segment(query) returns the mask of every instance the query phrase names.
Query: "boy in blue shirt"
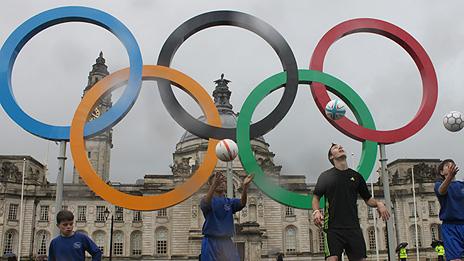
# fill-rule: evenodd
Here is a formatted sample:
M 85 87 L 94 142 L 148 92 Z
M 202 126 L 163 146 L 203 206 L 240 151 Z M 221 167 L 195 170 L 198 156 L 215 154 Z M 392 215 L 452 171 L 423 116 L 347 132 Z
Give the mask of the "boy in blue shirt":
M 441 229 L 446 253 L 447 260 L 463 260 L 464 254 L 464 182 L 455 180 L 455 176 L 459 170 L 452 159 L 445 159 L 439 166 L 439 172 L 442 178 L 442 180 L 436 182 L 434 189 L 441 206 L 439 216 L 442 221 Z
M 234 225 L 233 214 L 241 210 L 246 206 L 247 198 L 247 192 L 249 185 L 253 179 L 253 175 L 247 176 L 244 180 L 242 186 L 243 191 L 240 199 L 225 197 L 226 187 L 226 178 L 221 173 L 217 172 L 209 181 L 210 187 L 208 193 L 201 201 L 200 206 L 205 218 L 202 230 L 204 236 L 201 247 L 201 261 L 239 261 L 240 259 L 238 252 L 231 238 L 234 234 Z
M 102 253 L 95 243 L 87 236 L 83 234 L 73 232 L 74 215 L 69 210 L 63 210 L 58 212 L 56 219 L 57 219 L 57 225 L 60 231 L 60 235 L 53 239 L 50 244 L 48 261 L 85 261 L 85 250 L 92 255 L 92 261 L 101 261 Z

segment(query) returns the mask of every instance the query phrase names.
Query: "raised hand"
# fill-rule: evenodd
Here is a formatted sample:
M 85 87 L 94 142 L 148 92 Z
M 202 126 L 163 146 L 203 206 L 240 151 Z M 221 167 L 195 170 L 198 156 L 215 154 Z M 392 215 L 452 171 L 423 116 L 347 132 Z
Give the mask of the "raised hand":
M 243 185 L 244 187 L 246 186 L 247 188 L 252 181 L 254 177 L 254 175 L 252 172 L 251 174 L 245 177 L 243 181 Z
M 215 175 L 214 179 L 213 180 L 213 185 L 215 188 L 219 186 L 225 179 L 224 174 L 223 176 L 220 172 L 216 172 Z
M 316 226 L 321 227 L 322 227 L 323 222 L 323 218 L 324 218 L 320 210 L 315 210 L 313 213 L 313 221 Z
M 457 164 L 453 164 L 447 168 L 449 168 L 449 175 L 452 177 L 450 178 L 454 178 L 458 172 L 459 170 L 459 168 L 455 165 Z
M 390 213 L 388 211 L 386 207 L 382 202 L 378 202 L 377 209 L 378 212 L 380 217 L 384 220 L 382 221 L 387 221 L 390 217 Z
M 249 185 L 252 181 L 254 177 L 254 173 L 249 173 L 251 174 L 247 176 L 243 179 L 242 188 L 243 188 L 241 198 L 241 204 L 242 206 L 246 206 L 247 200 L 247 192 Z

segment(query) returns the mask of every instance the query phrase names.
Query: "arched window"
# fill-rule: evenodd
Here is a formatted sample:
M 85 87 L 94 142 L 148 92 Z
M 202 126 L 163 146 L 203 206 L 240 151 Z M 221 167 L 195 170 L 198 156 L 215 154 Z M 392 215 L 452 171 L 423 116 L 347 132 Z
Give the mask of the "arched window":
M 249 207 L 249 221 L 254 222 L 258 221 L 257 220 L 257 209 L 255 204 L 250 204 Z
M 369 245 L 369 249 L 371 250 L 375 250 L 376 248 L 376 243 L 375 232 L 374 227 L 369 227 L 367 231 Z
M 161 255 L 166 255 L 168 250 L 168 231 L 167 229 L 163 227 L 159 227 L 155 232 L 155 240 L 156 254 Z
M 136 256 L 138 256 L 142 254 L 142 232 L 140 231 L 134 231 L 131 235 L 131 240 L 130 238 L 131 244 L 131 255 Z
M 409 230 L 410 232 L 410 236 L 412 243 L 411 247 L 414 248 L 416 247 L 416 240 L 415 227 L 416 226 L 412 225 Z M 422 237 L 421 233 L 421 229 L 420 226 L 417 226 L 418 235 L 418 239 L 417 244 L 419 248 L 422 247 L 422 242 L 421 237 Z
M 17 234 L 15 230 L 10 230 L 5 233 L 4 242 L 4 248 L 3 255 L 10 253 L 16 252 L 16 247 L 18 244 L 18 239 Z
M 122 231 L 116 231 L 113 236 L 113 254 L 117 256 L 122 256 L 124 253 L 124 235 Z
M 324 243 L 324 239 L 325 235 L 323 231 L 323 230 L 320 229 L 319 232 L 319 252 L 324 252 L 325 247 Z
M 42 230 L 38 232 L 36 237 L 37 247 L 37 255 L 47 255 L 47 249 L 49 244 L 50 236 L 48 232 L 44 230 Z
M 94 232 L 93 237 L 95 243 L 102 253 L 104 253 L 105 248 L 106 236 L 105 232 L 101 230 L 97 230 L 99 231 Z
M 296 253 L 297 251 L 297 231 L 296 227 L 292 226 L 288 226 L 286 229 L 285 233 L 285 237 L 286 253 Z
M 309 229 L 309 250 L 312 254 L 313 250 L 313 233 L 311 229 Z

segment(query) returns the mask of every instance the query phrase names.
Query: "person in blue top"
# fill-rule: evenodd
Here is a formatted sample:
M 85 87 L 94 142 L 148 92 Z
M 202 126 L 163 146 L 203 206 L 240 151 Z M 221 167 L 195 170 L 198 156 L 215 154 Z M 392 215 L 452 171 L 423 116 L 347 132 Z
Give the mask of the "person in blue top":
M 447 260 L 463 260 L 464 256 L 464 181 L 456 181 L 455 177 L 459 170 L 454 161 L 450 159 L 445 159 L 439 166 L 439 172 L 442 179 L 435 183 L 434 189 L 439 201 L 441 207 L 440 210 L 439 217 L 442 222 L 441 230 L 445 248 Z
M 241 199 L 231 198 L 225 197 L 226 187 L 226 178 L 220 172 L 216 172 L 209 180 L 210 187 L 206 196 L 201 199 L 200 206 L 205 219 L 202 230 L 204 237 L 202 241 L 200 260 L 203 261 L 240 261 L 239 253 L 231 238 L 234 234 L 234 225 L 233 214 L 241 210 L 246 206 L 247 198 L 247 192 L 249 185 L 253 179 L 253 175 L 246 176 L 242 185 L 242 192 Z
M 50 244 L 49 251 L 48 261 L 85 261 L 85 250 L 92 256 L 92 261 L 101 261 L 102 253 L 95 243 L 87 236 L 83 234 L 73 232 L 74 217 L 73 213 L 67 210 L 58 211 L 56 218 L 58 227 L 60 231 L 60 235 L 53 239 Z

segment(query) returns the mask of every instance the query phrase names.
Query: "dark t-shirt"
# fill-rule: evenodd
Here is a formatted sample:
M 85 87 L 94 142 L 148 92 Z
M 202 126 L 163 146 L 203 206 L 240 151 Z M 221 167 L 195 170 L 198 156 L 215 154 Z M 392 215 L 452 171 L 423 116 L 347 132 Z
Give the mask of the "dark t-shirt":
M 343 170 L 339 170 L 335 168 L 331 168 L 320 175 L 314 190 L 314 194 L 320 197 L 325 196 L 326 198 L 326 210 L 324 214 L 324 229 L 353 229 L 360 228 L 357 207 L 357 203 L 358 193 L 365 200 L 371 199 L 371 194 L 368 189 L 364 178 L 357 172 L 351 169 Z

